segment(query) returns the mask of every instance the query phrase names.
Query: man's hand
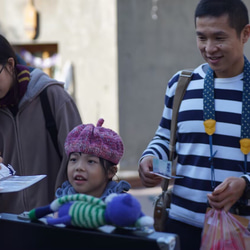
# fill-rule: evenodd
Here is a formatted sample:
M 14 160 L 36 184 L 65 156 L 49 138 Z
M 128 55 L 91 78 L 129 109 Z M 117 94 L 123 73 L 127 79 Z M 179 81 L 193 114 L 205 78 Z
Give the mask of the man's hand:
M 145 156 L 141 161 L 139 165 L 139 175 L 141 179 L 142 183 L 145 187 L 153 187 L 161 183 L 162 178 L 158 176 L 151 173 L 149 172 L 152 171 L 153 171 L 153 160 L 154 156 Z
M 226 180 L 219 185 L 218 185 L 212 193 L 207 195 L 209 202 L 209 203 L 213 208 L 218 209 L 224 209 L 227 213 L 233 205 L 240 199 L 244 192 L 245 186 L 246 188 L 246 183 L 244 179 L 240 177 L 230 177 L 226 179 L 224 179 Z

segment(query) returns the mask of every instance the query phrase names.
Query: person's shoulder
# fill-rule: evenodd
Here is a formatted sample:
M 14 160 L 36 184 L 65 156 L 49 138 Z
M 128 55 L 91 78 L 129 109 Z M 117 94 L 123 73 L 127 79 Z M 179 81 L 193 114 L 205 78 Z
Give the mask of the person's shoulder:
M 175 76 L 179 76 L 178 77 L 186 71 L 190 71 L 194 74 L 198 74 L 203 75 L 203 74 L 205 75 L 208 68 L 208 64 L 206 63 L 202 63 L 204 64 L 201 64 L 195 67 L 189 67 L 188 69 L 188 67 L 178 71 L 175 75 Z
M 64 94 L 66 93 L 67 95 L 67 91 L 64 88 L 63 83 L 61 83 L 56 81 L 54 82 L 48 83 L 44 88 L 44 89 L 47 88 L 47 91 L 48 93 L 61 94 L 63 93 Z
M 205 78 L 206 70 L 206 69 L 208 65 L 205 63 L 193 68 L 192 67 L 188 67 L 180 70 L 175 73 L 170 80 L 168 84 L 169 88 L 170 88 L 176 85 L 181 75 L 185 74 L 185 71 L 190 71 L 192 72 L 191 76 L 191 80 L 196 80 Z
M 208 64 L 207 63 L 203 63 L 198 66 L 193 68 L 189 68 L 183 69 L 179 71 L 175 74 L 175 76 L 177 79 L 177 81 L 179 77 L 184 74 L 185 76 L 185 71 L 191 71 L 192 73 L 192 80 L 195 80 L 205 78 L 206 73 L 208 68 Z
M 48 98 L 51 100 L 52 100 L 59 105 L 60 103 L 62 104 L 69 101 L 72 101 L 72 98 L 69 93 L 65 90 L 63 84 L 62 84 L 59 82 L 54 82 L 47 84 L 41 92 L 46 88 Z

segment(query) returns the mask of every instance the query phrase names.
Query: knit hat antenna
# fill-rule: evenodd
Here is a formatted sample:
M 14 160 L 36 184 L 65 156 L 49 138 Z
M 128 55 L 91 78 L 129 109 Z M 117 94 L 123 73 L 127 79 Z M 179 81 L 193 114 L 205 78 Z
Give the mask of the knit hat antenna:
M 103 122 L 104 124 L 104 120 L 102 118 L 98 120 L 96 128 L 93 124 L 80 125 L 74 128 L 68 135 L 66 139 L 64 147 L 65 147 L 65 151 L 68 157 L 72 152 L 79 152 L 87 154 L 96 155 L 94 156 L 100 157 L 113 163 L 118 164 L 123 155 L 124 149 L 123 143 L 121 137 L 116 133 L 110 129 L 102 127 Z

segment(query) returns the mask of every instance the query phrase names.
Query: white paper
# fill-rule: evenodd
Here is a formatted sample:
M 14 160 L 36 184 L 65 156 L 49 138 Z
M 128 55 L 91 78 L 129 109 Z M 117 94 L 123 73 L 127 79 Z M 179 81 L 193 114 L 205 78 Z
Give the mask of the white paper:
M 153 170 L 154 171 L 150 172 L 156 175 L 160 176 L 167 179 L 176 178 L 174 179 L 180 178 L 184 178 L 181 176 L 173 176 L 172 173 L 172 162 L 168 161 L 160 160 L 161 159 L 154 158 L 153 161 Z
M 0 179 L 0 193 L 16 192 L 24 189 L 36 183 L 46 177 L 46 175 L 42 175 L 24 176 L 20 176 L 14 175 L 4 178 Z

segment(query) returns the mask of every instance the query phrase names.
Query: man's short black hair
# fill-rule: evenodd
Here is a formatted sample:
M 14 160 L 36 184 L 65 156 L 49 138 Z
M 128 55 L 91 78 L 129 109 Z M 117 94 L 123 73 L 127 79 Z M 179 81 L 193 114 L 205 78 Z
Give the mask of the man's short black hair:
M 246 5 L 240 0 L 201 0 L 198 4 L 195 11 L 195 27 L 196 25 L 196 18 L 198 17 L 211 16 L 215 17 L 219 17 L 223 15 L 228 15 L 229 19 L 229 25 L 236 30 L 237 34 L 240 35 L 240 34 L 243 29 L 249 22 L 248 11 Z

